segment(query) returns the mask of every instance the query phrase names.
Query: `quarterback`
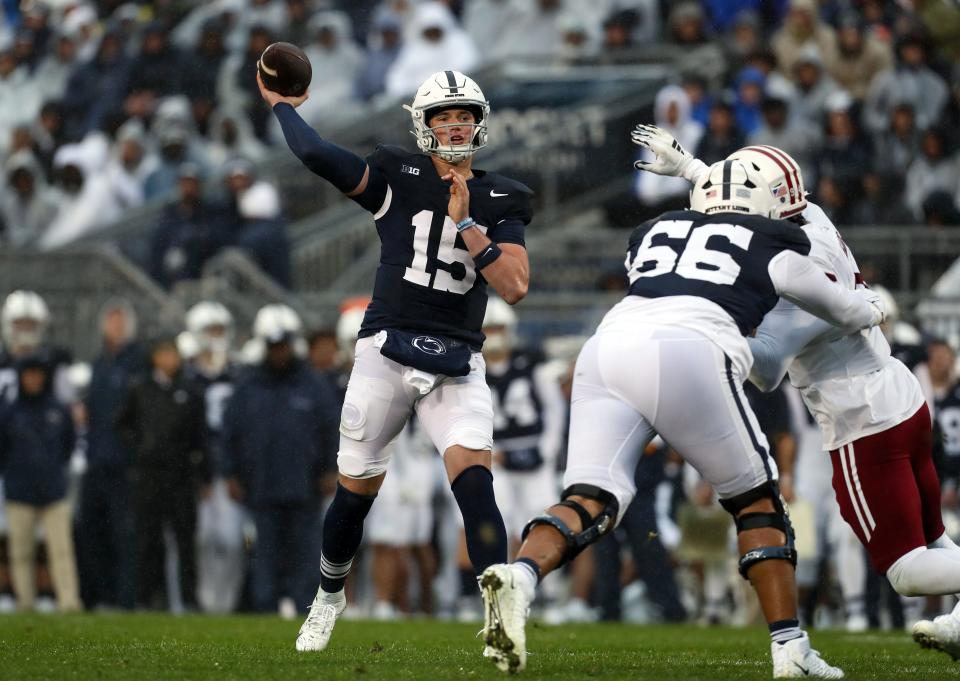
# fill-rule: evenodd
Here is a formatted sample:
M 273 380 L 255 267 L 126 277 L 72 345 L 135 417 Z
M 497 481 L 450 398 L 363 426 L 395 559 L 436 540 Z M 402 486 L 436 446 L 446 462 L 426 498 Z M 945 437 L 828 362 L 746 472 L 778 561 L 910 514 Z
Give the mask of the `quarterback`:
M 842 678 L 842 671 L 826 663 L 810 645 L 808 636 L 799 628 L 794 568 L 796 561 L 793 532 L 778 490 L 776 465 L 741 387 L 753 361 L 745 338 L 782 296 L 849 331 L 872 327 L 884 319 L 878 296 L 864 289 L 853 291 L 828 280 L 808 256 L 811 240 L 791 222 L 768 219 L 779 210 L 767 183 L 751 165 L 730 159 L 714 165 L 701 175 L 690 196 L 691 210 L 669 212 L 640 226 L 631 237 L 626 263 L 630 283 L 629 294 L 607 314 L 579 354 L 574 376 L 567 471 L 560 503 L 529 522 L 516 563 L 490 566 L 480 578 L 486 609 L 485 635 L 494 663 L 504 671 L 517 671 L 525 666 L 525 618 L 537 582 L 614 528 L 635 494 L 635 469 L 645 447 L 658 433 L 715 488 L 721 504 L 735 519 L 740 554 L 739 571 L 754 587 L 770 629 L 774 677 Z
M 363 319 L 341 416 L 338 459 L 339 485 L 324 521 L 319 589 L 295 644 L 298 651 L 325 650 L 336 620 L 346 606 L 343 587 L 362 538 L 363 524 L 384 479 L 391 451 L 387 446 L 401 432 L 413 413 L 443 458 L 451 488 L 462 513 L 469 556 L 477 575 L 490 565 L 507 559 L 507 535 L 495 500 L 491 470 L 493 411 L 481 350 L 488 283 L 511 305 L 526 296 L 529 277 L 523 230 L 531 219 L 530 190 L 516 181 L 471 167 L 473 154 L 486 144 L 490 106 L 475 81 L 456 71 L 441 71 L 430 76 L 419 88 L 409 110 L 420 154 L 391 146 L 380 146 L 365 160 L 321 138 L 294 110 L 309 94 L 292 99 L 267 90 L 260 81 L 261 95 L 272 106 L 291 151 L 310 169 L 372 214 L 382 245 L 372 298 Z
M 749 343 L 755 362 L 749 379 L 762 389 L 773 390 L 787 373 L 820 427 L 833 467 L 833 484 L 841 514 L 867 549 L 873 566 L 888 579 L 897 592 L 906 596 L 960 594 L 960 550 L 945 533 L 940 507 L 940 486 L 932 458 L 931 418 L 918 381 L 902 362 L 891 356 L 889 343 L 878 328 L 847 335 L 804 312 L 788 301 L 782 301 L 765 319 Z M 774 147 L 756 146 L 744 148 L 729 156 L 757 166 L 779 200 L 778 216 L 797 222 L 812 241 L 810 257 L 833 279 L 850 289 L 863 285 L 856 261 L 833 224 L 819 207 L 808 201 L 798 165 L 788 154 Z M 643 165 L 650 172 L 680 175 L 695 183 L 707 167 L 682 149 L 668 133 L 653 126 L 637 126 L 633 140 L 656 153 L 656 160 Z M 939 648 L 960 659 L 960 605 L 953 613 L 915 624 L 912 635 L 922 646 Z

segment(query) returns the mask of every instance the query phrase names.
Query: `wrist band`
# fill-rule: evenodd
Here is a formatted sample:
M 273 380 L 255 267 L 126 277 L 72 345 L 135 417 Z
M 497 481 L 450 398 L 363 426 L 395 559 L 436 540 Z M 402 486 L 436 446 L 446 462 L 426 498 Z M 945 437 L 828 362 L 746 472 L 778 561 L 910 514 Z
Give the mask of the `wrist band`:
M 496 243 L 490 242 L 479 255 L 474 257 L 474 261 L 478 269 L 482 270 L 496 260 L 502 255 L 502 251 Z
M 468 216 L 456 224 L 457 230 L 458 232 L 462 232 L 467 229 L 471 227 L 477 225 L 473 218 Z

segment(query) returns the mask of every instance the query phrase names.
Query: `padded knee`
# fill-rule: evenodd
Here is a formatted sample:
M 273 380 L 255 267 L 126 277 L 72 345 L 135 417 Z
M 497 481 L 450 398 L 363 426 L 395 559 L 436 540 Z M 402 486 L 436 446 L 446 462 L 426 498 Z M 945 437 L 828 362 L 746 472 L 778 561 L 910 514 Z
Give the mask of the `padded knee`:
M 581 531 L 575 532 L 560 518 L 548 513 L 531 519 L 523 529 L 522 538 L 523 540 L 536 525 L 547 525 L 554 528 L 564 537 L 566 545 L 560 566 L 572 560 L 591 544 L 595 542 L 615 527 L 619 509 L 619 503 L 614 495 L 594 485 L 574 484 L 564 490 L 559 505 L 569 508 L 578 514 L 581 524 Z M 605 506 L 595 518 L 581 504 L 568 498 L 575 495 L 598 501 Z
M 378 453 L 375 458 L 341 449 L 338 453 L 337 460 L 338 472 L 349 478 L 362 479 L 371 478 L 382 474 L 386 472 L 390 457 L 390 446 L 385 451 Z
M 911 570 L 911 565 L 918 556 L 928 550 L 926 547 L 918 547 L 896 560 L 888 569 L 885 575 L 893 589 L 901 596 L 913 596 L 926 595 L 921 593 L 916 584 L 914 578 L 914 574 L 915 568 Z
M 781 498 L 778 485 L 773 480 L 735 497 L 719 500 L 723 508 L 733 515 L 738 534 L 757 529 L 772 528 L 783 532 L 787 538 L 784 546 L 767 546 L 751 549 L 740 558 L 738 569 L 743 579 L 748 579 L 748 572 L 755 564 L 768 560 L 786 560 L 795 568 L 797 564 L 797 553 L 795 547 L 795 535 L 786 510 Z M 763 499 L 771 499 L 775 512 L 753 512 L 740 515 L 742 510 Z

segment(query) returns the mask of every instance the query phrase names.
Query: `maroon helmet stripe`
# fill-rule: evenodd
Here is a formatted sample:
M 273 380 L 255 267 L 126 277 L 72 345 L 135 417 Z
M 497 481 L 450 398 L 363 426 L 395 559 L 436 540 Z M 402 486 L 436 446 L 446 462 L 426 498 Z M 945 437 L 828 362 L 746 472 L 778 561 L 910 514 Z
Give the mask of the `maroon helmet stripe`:
M 778 148 L 767 145 L 762 145 L 771 152 L 781 157 L 783 161 L 792 171 L 797 189 L 798 197 L 798 203 L 804 201 L 806 197 L 800 196 L 801 184 L 799 174 L 799 170 L 795 162 L 784 152 Z
M 766 148 L 758 146 L 750 146 L 743 149 L 746 151 L 754 151 L 766 156 L 775 162 L 782 171 L 788 186 L 788 190 L 792 197 L 794 194 L 794 185 L 790 175 L 789 169 L 785 166 L 781 159 L 767 151 Z

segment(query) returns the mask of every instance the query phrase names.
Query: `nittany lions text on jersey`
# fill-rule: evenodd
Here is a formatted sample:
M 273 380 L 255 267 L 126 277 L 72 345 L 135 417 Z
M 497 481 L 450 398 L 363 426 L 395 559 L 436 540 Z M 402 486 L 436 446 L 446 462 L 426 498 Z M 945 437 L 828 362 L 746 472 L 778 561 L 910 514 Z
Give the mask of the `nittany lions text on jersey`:
M 380 146 L 367 159 L 370 174 L 367 189 L 353 200 L 373 213 L 382 245 L 372 302 L 368 308 L 360 333 L 361 338 L 387 328 L 438 333 L 466 342 L 476 350 L 482 345 L 483 336 L 480 330 L 487 300 L 486 285 L 447 211 L 449 198 L 449 184 L 440 179 L 429 156 L 390 146 Z M 470 214 L 484 233 L 495 243 L 524 244 L 524 228 L 531 220 L 530 189 L 520 183 L 494 173 L 475 169 L 468 185 L 470 192 Z
M 626 265 L 630 282 L 629 295 L 651 298 L 670 296 L 696 296 L 717 304 L 732 317 L 742 334 L 747 334 L 759 325 L 764 315 L 778 302 L 778 293 L 768 270 L 773 258 L 787 249 L 806 256 L 810 249 L 810 240 L 796 224 L 750 215 L 739 216 L 726 213 L 707 215 L 693 211 L 678 211 L 667 213 L 638 227 L 631 236 Z

